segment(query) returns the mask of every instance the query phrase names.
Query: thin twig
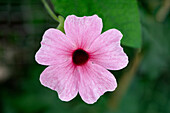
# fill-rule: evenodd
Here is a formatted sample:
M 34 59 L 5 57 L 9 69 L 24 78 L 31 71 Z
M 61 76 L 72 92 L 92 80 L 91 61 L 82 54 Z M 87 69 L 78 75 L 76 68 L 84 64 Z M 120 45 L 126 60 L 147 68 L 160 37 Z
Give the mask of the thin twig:
M 156 20 L 159 22 L 163 22 L 166 18 L 168 15 L 170 11 L 170 0 L 164 0 L 162 5 L 160 9 L 158 11 L 156 15 Z
M 110 110 L 116 110 L 118 108 L 123 96 L 124 96 L 127 90 L 129 85 L 130 85 L 133 78 L 137 69 L 142 58 L 142 57 L 141 53 L 137 52 L 135 57 L 134 59 L 125 72 L 123 73 L 122 78 L 120 78 L 119 82 L 118 87 L 115 92 L 113 96 L 111 98 L 108 103 L 108 108 L 109 106 Z

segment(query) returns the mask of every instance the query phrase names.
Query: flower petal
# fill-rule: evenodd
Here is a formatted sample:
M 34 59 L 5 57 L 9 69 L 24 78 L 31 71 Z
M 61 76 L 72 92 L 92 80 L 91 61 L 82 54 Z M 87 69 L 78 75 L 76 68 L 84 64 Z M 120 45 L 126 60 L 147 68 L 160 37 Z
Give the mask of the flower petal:
M 99 38 L 97 38 L 91 46 L 89 50 L 89 52 L 91 57 L 91 61 L 94 63 L 98 64 L 108 69 L 113 70 L 119 70 L 127 66 L 128 62 L 128 58 L 126 54 L 124 53 L 123 49 L 120 45 L 120 41 L 123 35 L 122 36 L 121 32 L 115 29 L 110 29 L 102 34 Z
M 75 15 L 71 15 L 67 17 L 64 24 L 64 27 L 66 35 L 75 43 L 76 46 L 80 48 L 84 48 L 84 49 L 89 47 L 94 40 L 101 34 L 102 28 L 103 26 L 102 19 L 100 18 L 96 15 L 91 16 L 77 17 Z
M 105 93 L 107 91 L 114 91 L 117 86 L 117 83 L 115 78 L 109 71 L 102 67 L 96 64 L 88 63 L 87 65 L 78 67 L 78 68 L 80 75 L 79 89 L 79 93 L 81 97 L 86 103 L 91 104 L 92 104 L 97 101 L 99 97 Z
M 40 76 L 40 80 L 41 84 L 53 90 L 57 91 L 59 98 L 63 101 L 69 101 L 75 97 L 77 95 L 78 91 L 78 87 L 77 82 L 78 84 L 79 75 L 77 71 L 73 65 L 67 61 L 67 62 L 60 65 L 50 66 L 45 69 Z
M 52 65 L 61 63 L 67 60 L 71 55 L 71 50 L 73 49 L 73 45 L 71 45 L 71 43 L 67 37 L 60 31 L 56 29 L 51 28 L 49 29 L 44 33 L 43 38 L 41 42 L 41 46 L 38 52 L 36 53 L 35 58 L 38 63 L 44 65 Z

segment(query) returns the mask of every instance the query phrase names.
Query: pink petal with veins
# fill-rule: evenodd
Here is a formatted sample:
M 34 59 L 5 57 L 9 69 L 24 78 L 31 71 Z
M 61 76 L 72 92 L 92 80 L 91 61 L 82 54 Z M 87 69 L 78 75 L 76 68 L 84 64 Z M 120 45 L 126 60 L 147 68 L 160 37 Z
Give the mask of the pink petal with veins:
M 92 104 L 97 101 L 99 97 L 105 93 L 107 91 L 114 91 L 117 86 L 117 83 L 115 78 L 109 71 L 102 67 L 96 64 L 89 63 L 85 65 L 84 66 L 78 67 L 79 73 L 80 71 L 80 75 L 79 92 L 81 97 L 86 103 L 91 104 Z
M 122 36 L 121 32 L 116 29 L 110 29 L 99 36 L 93 43 L 90 48 L 89 52 L 91 56 L 91 61 L 102 66 L 107 69 L 114 70 L 119 70 L 127 66 L 128 62 L 128 58 L 126 54 L 124 53 L 123 49 L 120 45 L 120 41 L 123 35 Z

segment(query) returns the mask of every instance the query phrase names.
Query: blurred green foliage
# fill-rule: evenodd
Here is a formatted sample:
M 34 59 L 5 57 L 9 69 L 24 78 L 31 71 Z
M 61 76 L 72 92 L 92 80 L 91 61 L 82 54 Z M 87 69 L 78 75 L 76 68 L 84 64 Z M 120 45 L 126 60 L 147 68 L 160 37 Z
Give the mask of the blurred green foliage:
M 81 100 L 80 96 L 78 96 L 70 102 L 63 102 L 58 98 L 57 93 L 41 85 L 39 81 L 39 76 L 45 67 L 37 64 L 34 59 L 35 52 L 39 49 L 42 36 L 45 30 L 51 27 L 56 28 L 57 24 L 48 14 L 40 1 L 28 0 L 19 0 L 15 1 L 11 0 L 6 0 L 0 1 L 0 72 L 5 68 L 8 73 L 8 78 L 0 81 L 0 112 L 3 113 L 74 113 L 147 113 L 170 113 L 170 70 L 170 31 L 170 16 L 168 15 L 163 22 L 157 22 L 155 18 L 156 15 L 162 5 L 161 0 L 138 0 L 139 15 L 137 11 L 137 6 L 136 1 L 132 0 L 125 1 L 121 0 L 117 0 L 101 2 L 98 2 L 94 0 L 90 1 L 84 1 L 80 2 L 79 0 L 66 3 L 61 2 L 57 5 L 55 2 L 55 10 L 62 15 L 66 17 L 69 14 L 75 13 L 79 16 L 97 14 L 103 19 L 104 27 L 104 31 L 114 27 L 122 31 L 124 35 L 124 40 L 127 39 L 139 40 L 142 35 L 143 41 L 141 51 L 143 54 L 143 58 L 129 88 L 123 98 L 118 109 L 113 111 L 108 108 L 108 102 L 113 94 L 114 96 L 114 92 L 104 94 L 98 101 L 98 102 L 92 105 L 88 105 Z M 116 78 L 120 78 L 123 70 L 113 72 Z M 137 40 L 136 45 L 129 45 L 132 47 L 139 47 L 140 43 Z M 140 36 L 139 13 L 140 15 L 140 21 L 142 33 Z M 132 61 L 134 56 L 129 52 L 128 54 Z M 128 49 L 125 45 L 124 50 Z M 131 48 L 127 50 L 134 50 Z M 130 11 L 132 15 L 129 15 Z
M 54 5 L 54 7 L 55 11 L 65 17 L 72 14 L 82 17 L 83 16 L 90 16 L 96 14 L 103 19 L 103 31 L 113 28 L 119 29 L 124 35 L 122 40 L 121 41 L 123 45 L 132 47 L 136 48 L 140 48 L 141 46 L 141 30 L 140 26 L 139 15 L 138 11 L 137 4 L 136 0 L 97 0 L 99 1 L 93 0 L 52 0 L 52 2 Z

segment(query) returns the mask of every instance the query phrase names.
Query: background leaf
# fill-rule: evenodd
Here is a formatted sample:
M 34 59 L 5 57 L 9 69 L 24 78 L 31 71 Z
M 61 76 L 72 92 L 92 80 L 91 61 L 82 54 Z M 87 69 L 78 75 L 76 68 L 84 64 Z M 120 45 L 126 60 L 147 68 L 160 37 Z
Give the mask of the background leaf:
M 69 15 L 74 14 L 78 16 L 90 16 L 94 14 L 96 14 L 100 17 L 102 18 L 104 26 L 103 31 L 113 28 L 119 29 L 123 34 L 122 44 L 126 46 L 128 46 L 136 48 L 140 48 L 141 46 L 141 33 L 139 17 L 138 11 L 137 4 L 136 0 L 105 0 L 107 1 L 101 0 L 97 0 L 99 1 L 93 0 L 52 0 L 52 2 L 54 6 L 54 10 L 58 13 L 65 17 Z

